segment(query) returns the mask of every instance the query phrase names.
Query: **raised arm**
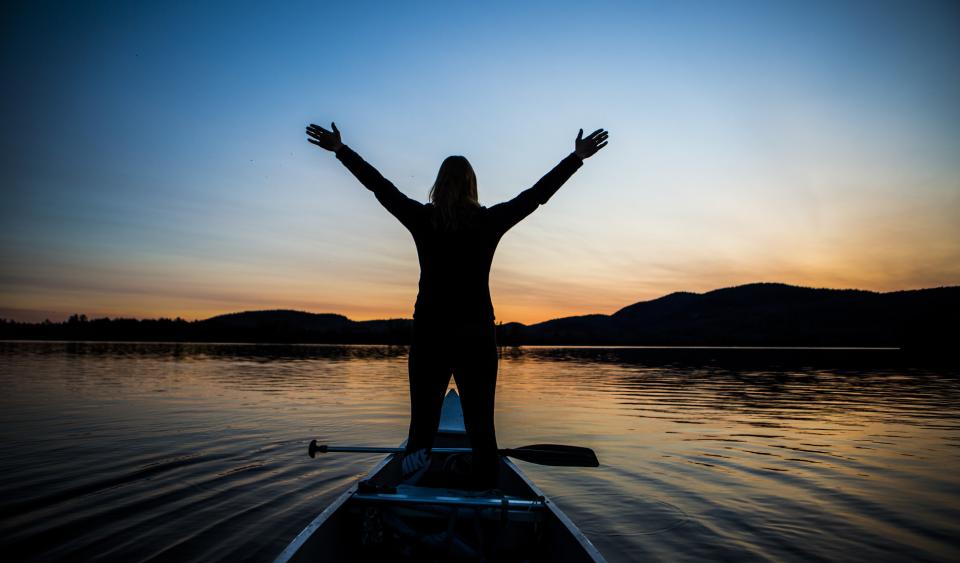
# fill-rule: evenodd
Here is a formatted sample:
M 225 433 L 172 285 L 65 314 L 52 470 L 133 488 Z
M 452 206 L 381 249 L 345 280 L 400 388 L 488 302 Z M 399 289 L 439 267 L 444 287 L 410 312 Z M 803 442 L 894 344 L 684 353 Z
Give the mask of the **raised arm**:
M 392 183 L 381 175 L 377 170 L 341 141 L 341 135 L 335 124 L 331 123 L 332 132 L 315 124 L 309 125 L 306 129 L 309 142 L 321 148 L 335 153 L 337 157 L 350 172 L 368 189 L 373 192 L 375 196 L 382 205 L 403 224 L 410 228 L 416 215 L 424 205 L 411 199 L 398 190 Z
M 495 221 L 499 224 L 501 231 L 505 232 L 521 220 L 530 214 L 540 205 L 546 203 L 549 199 L 583 164 L 583 160 L 593 155 L 607 144 L 608 132 L 602 129 L 598 129 L 584 139 L 581 128 L 575 141 L 575 150 L 558 164 L 531 187 L 525 190 L 509 201 L 498 204 L 489 209 Z

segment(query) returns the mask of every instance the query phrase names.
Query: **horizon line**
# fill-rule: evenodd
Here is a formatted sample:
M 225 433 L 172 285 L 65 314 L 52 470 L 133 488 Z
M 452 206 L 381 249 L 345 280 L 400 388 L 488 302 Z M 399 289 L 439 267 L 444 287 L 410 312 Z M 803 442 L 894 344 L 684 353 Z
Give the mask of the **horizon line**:
M 278 307 L 274 308 L 234 310 L 201 317 L 186 317 L 182 315 L 168 316 L 160 315 L 151 317 L 134 315 L 102 313 L 66 312 L 37 309 L 27 309 L 12 307 L 0 307 L 0 321 L 33 324 L 65 322 L 74 315 L 81 315 L 90 320 L 108 319 L 113 320 L 181 320 L 189 322 L 196 322 L 227 315 L 271 311 L 288 311 L 318 315 L 334 315 L 343 317 L 352 322 L 360 322 L 402 320 L 410 320 L 413 316 L 401 317 L 383 317 L 355 318 L 341 313 L 329 311 L 311 311 L 303 309 Z M 881 291 L 868 289 L 798 285 L 781 282 L 760 281 L 722 287 L 700 292 L 683 290 L 677 290 L 649 299 L 637 301 L 622 306 L 610 313 L 590 313 L 575 315 L 562 315 L 528 323 L 517 321 L 503 321 L 497 320 L 497 324 L 514 324 L 533 325 L 559 319 L 599 315 L 610 316 L 623 309 L 637 304 L 653 301 L 677 294 L 703 295 L 714 292 L 751 286 L 768 285 L 776 285 L 800 289 L 840 291 L 855 291 L 879 295 L 915 291 L 956 288 L 959 284 L 941 285 L 926 287 L 918 287 Z M 10 313 L 20 313 L 25 315 L 15 319 Z M 62 320 L 54 320 L 49 317 L 61 318 Z M 30 316 L 33 320 L 23 320 Z

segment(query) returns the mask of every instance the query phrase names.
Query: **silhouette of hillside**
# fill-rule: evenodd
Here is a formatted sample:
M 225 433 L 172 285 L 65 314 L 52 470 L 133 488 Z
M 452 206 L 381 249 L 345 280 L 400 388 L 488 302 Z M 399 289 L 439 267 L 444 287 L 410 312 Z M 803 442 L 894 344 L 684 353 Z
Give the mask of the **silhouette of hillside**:
M 528 326 L 510 325 L 508 336 L 528 344 L 704 345 L 715 346 L 939 346 L 955 340 L 957 315 L 960 311 L 960 286 L 883 293 L 855 290 L 813 289 L 774 283 L 757 283 L 711 291 L 701 294 L 681 292 L 627 306 L 611 315 L 592 315 L 557 319 Z
M 296 342 L 408 344 L 413 320 L 404 319 L 353 321 L 340 314 L 320 314 L 287 310 L 269 310 L 226 314 L 197 322 L 197 328 L 201 333 L 216 336 L 204 339 L 235 342 Z
M 949 350 L 956 346 L 957 322 L 960 317 L 960 286 L 880 293 L 868 291 L 805 288 L 776 283 L 757 283 L 701 293 L 679 292 L 629 305 L 610 315 L 596 314 L 561 318 L 531 325 L 510 322 L 497 328 L 500 344 L 699 346 L 887 346 Z M 77 314 L 64 323 L 22 323 L 0 320 L 0 339 L 156 341 L 409 344 L 412 325 L 411 319 L 353 321 L 340 314 L 320 314 L 287 310 L 237 312 L 197 321 L 177 319 L 89 319 Z

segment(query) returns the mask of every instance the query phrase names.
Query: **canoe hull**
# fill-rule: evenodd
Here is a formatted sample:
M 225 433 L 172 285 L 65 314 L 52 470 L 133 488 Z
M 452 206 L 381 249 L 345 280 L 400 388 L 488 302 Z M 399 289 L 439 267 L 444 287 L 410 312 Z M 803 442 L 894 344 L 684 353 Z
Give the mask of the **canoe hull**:
M 444 465 L 446 455 L 434 453 L 431 462 L 431 471 L 425 479 L 434 486 L 407 486 L 400 484 L 399 460 L 395 454 L 389 455 L 370 472 L 364 487 L 354 483 L 300 532 L 277 559 L 277 563 L 312 561 L 341 562 L 366 560 L 451 561 L 533 561 L 559 563 L 603 562 L 604 558 L 573 522 L 509 459 L 502 457 L 497 494 L 442 487 L 443 474 L 433 469 Z M 436 447 L 469 447 L 463 424 L 458 395 L 452 389 L 445 399 Z M 383 496 L 394 502 L 383 502 Z M 476 505 L 497 505 L 487 508 Z

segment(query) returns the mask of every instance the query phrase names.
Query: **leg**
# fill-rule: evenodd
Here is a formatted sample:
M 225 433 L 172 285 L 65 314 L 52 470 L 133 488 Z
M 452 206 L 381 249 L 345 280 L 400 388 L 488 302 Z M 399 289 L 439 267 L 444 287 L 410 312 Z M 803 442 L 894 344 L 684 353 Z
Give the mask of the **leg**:
M 474 473 L 477 485 L 484 488 L 493 488 L 497 486 L 497 477 L 499 470 L 499 460 L 494 421 L 494 407 L 498 361 L 494 324 L 490 322 L 464 326 L 457 334 L 457 355 L 454 359 L 454 376 L 460 392 L 465 424 L 474 454 L 473 461 Z
M 408 364 L 411 406 L 411 420 L 406 451 L 410 453 L 420 449 L 431 449 L 438 428 L 444 394 L 449 382 L 451 371 L 448 361 L 449 351 L 442 337 L 444 333 L 442 328 L 415 321 L 413 339 Z

